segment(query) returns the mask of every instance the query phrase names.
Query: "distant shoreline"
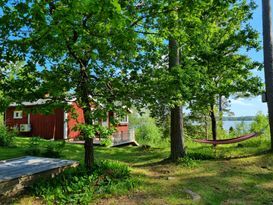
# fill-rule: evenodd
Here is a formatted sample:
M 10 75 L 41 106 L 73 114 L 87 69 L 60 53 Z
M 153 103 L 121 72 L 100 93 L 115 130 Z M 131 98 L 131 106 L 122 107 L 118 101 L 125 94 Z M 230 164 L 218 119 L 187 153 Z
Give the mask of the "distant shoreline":
M 242 116 L 238 117 L 223 117 L 223 121 L 253 121 L 255 118 L 255 116 Z

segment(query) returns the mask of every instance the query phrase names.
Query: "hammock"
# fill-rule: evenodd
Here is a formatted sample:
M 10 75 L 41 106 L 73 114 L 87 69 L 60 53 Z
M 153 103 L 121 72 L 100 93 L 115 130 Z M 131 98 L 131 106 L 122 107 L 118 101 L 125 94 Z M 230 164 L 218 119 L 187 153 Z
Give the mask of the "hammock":
M 251 138 L 256 137 L 262 134 L 262 132 L 254 132 L 256 133 L 252 133 L 248 134 L 233 138 L 229 139 L 217 140 L 198 139 L 195 139 L 194 141 L 199 143 L 203 143 L 216 145 L 221 144 L 230 144 L 239 142 L 247 140 Z

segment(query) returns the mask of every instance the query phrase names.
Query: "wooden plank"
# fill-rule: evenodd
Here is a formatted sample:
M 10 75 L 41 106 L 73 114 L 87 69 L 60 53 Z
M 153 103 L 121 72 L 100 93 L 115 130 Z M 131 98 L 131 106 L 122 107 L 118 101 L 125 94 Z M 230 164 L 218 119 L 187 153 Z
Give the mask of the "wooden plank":
M 0 182 L 11 180 L 20 177 L 30 175 L 41 172 L 57 168 L 64 166 L 72 165 L 76 163 L 75 161 L 68 160 L 64 160 L 49 158 L 45 158 L 26 156 L 27 157 L 18 158 L 14 160 L 4 161 L 6 162 L 0 162 Z
M 4 199 L 5 197 L 12 196 L 21 192 L 26 187 L 30 185 L 34 182 L 42 178 L 51 178 L 62 172 L 65 168 L 78 166 L 78 162 L 69 160 L 54 159 L 48 158 L 44 158 L 27 156 L 25 157 L 17 158 L 9 160 L 0 161 L 0 199 Z
M 112 147 L 127 146 L 128 145 L 139 146 L 139 144 L 135 141 L 128 141 L 126 142 L 121 142 L 113 144 Z

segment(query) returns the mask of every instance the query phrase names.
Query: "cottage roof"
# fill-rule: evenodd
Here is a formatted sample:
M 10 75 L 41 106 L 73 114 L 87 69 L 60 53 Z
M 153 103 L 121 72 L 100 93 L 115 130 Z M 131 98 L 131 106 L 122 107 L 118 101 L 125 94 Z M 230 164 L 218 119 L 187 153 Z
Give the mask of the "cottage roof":
M 41 105 L 45 104 L 49 101 L 51 100 L 49 99 L 39 99 L 39 100 L 31 102 L 22 102 L 21 104 L 17 103 L 12 103 L 8 106 L 10 107 L 14 107 L 22 105 L 24 106 L 28 106 Z

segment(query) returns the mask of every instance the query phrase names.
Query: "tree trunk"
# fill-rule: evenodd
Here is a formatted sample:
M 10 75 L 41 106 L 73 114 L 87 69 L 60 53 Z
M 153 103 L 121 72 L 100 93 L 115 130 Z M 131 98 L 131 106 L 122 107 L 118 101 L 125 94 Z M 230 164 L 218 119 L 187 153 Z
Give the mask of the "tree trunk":
M 218 125 L 221 129 L 222 131 L 223 129 L 223 112 L 222 101 L 222 97 L 223 96 L 219 95 L 219 114 Z
M 206 115 L 205 118 L 205 126 L 206 138 L 208 141 L 208 134 L 209 136 L 208 131 L 208 123 Z
M 178 105 L 171 109 L 171 127 L 170 131 L 171 139 L 171 155 L 170 157 L 172 161 L 177 161 L 177 160 L 185 155 L 184 141 L 183 130 L 183 120 L 182 107 Z M 170 70 L 174 67 L 179 65 L 179 51 L 178 44 L 176 40 L 170 37 L 169 42 L 169 68 Z
M 272 30 L 271 13 L 271 9 L 270 0 L 262 0 L 263 8 L 263 36 L 264 56 L 264 69 L 265 75 L 266 93 L 268 109 L 269 117 L 269 121 L 271 137 L 271 150 L 273 150 L 273 49 Z
M 93 138 L 90 138 L 90 136 L 84 136 L 85 144 L 84 142 L 85 154 L 85 166 L 88 170 L 92 170 L 94 166 L 94 149 Z M 88 105 L 88 107 L 83 109 L 84 113 L 85 123 L 87 125 L 92 125 L 92 120 L 89 115 L 90 113 L 91 108 L 89 106 L 91 105 Z
M 212 105 L 209 107 L 211 108 L 210 112 L 210 116 L 212 125 L 211 124 L 212 132 L 213 140 L 217 140 L 217 124 L 215 115 L 214 110 L 214 106 Z
M 80 88 L 79 92 L 81 95 L 81 99 L 83 106 L 83 110 L 85 125 L 91 125 L 93 124 L 93 120 L 90 114 L 91 110 L 91 106 L 89 96 L 90 96 L 89 91 L 88 76 L 88 72 L 85 67 L 86 66 L 82 66 L 80 70 L 81 80 Z M 85 142 L 84 144 L 85 152 L 85 158 L 84 156 L 85 162 L 85 167 L 89 170 L 91 171 L 93 169 L 94 165 L 94 153 L 93 136 L 89 136 L 89 134 L 87 133 L 83 133 Z
M 92 170 L 94 166 L 94 151 L 93 138 L 87 138 L 89 137 L 85 138 L 84 149 L 85 147 L 85 165 L 88 170 Z

